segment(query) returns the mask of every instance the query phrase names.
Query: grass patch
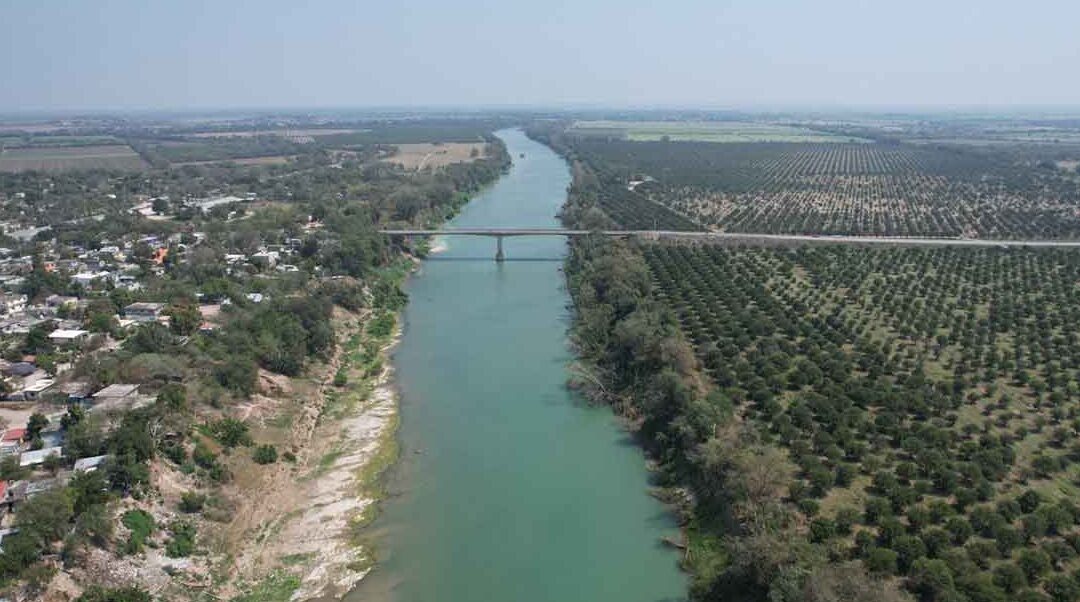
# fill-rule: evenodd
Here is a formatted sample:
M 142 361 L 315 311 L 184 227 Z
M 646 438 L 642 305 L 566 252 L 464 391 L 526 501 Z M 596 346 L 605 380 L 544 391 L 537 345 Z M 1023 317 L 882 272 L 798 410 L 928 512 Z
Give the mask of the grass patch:
M 136 554 L 142 551 L 146 541 L 153 532 L 155 528 L 155 522 L 152 516 L 146 512 L 141 510 L 136 509 L 127 511 L 122 518 L 122 524 L 130 530 L 130 534 L 125 546 L 125 553 L 130 554 Z
M 288 602 L 293 594 L 299 587 L 301 583 L 300 578 L 283 571 L 276 571 L 261 581 L 252 586 L 242 594 L 232 598 L 230 602 Z
M 286 566 L 293 566 L 301 564 L 315 557 L 315 553 L 300 553 L 296 554 L 291 554 L 280 557 L 279 559 L 282 564 Z

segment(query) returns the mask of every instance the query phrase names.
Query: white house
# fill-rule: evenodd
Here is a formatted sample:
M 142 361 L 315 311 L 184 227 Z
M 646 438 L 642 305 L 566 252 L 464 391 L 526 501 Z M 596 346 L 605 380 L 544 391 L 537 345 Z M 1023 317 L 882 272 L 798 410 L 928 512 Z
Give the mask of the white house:
M 81 344 L 85 341 L 89 334 L 88 330 L 76 329 L 56 329 L 47 336 L 50 340 L 58 344 L 72 346 Z

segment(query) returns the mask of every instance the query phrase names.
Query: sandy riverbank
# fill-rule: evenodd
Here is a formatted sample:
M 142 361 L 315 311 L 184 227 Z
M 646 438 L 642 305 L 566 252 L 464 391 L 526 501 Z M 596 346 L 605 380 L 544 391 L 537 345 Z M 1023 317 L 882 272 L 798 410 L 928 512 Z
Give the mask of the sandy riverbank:
M 284 526 L 279 537 L 279 557 L 304 557 L 306 566 L 300 587 L 293 595 L 293 600 L 305 600 L 328 596 L 339 597 L 348 591 L 367 574 L 373 564 L 373 551 L 357 539 L 356 530 L 371 519 L 379 493 L 363 481 L 377 477 L 372 471 L 381 471 L 382 467 L 372 467 L 373 463 L 385 464 L 387 455 L 392 453 L 397 422 L 397 399 L 392 380 L 392 369 L 386 368 L 378 378 L 370 397 L 354 415 L 326 425 L 338 431 L 338 443 L 332 463 L 323 467 L 325 455 L 315 460 L 320 463 L 312 468 L 320 473 L 307 486 L 308 497 L 305 508 Z
M 373 563 L 373 552 L 357 533 L 373 516 L 380 493 L 377 481 L 396 456 L 397 396 L 387 356 L 401 335 L 399 328 L 379 352 L 381 369 L 377 374 L 363 379 L 363 366 L 346 364 L 350 385 L 343 388 L 330 384 L 336 371 L 351 359 L 348 350 L 327 372 L 318 403 L 308 404 L 295 419 L 294 432 L 310 424 L 310 431 L 295 438 L 296 466 L 265 482 L 254 495 L 250 494 L 229 528 L 243 532 L 243 544 L 235 551 L 236 592 L 243 591 L 280 569 L 300 580 L 291 600 L 335 598 L 344 594 L 368 573 Z

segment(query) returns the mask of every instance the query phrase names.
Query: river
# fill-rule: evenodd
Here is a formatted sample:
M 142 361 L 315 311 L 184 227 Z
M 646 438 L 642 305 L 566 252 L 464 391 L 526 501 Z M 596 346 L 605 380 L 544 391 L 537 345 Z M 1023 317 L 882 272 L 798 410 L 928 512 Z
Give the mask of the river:
M 401 602 L 653 602 L 684 599 L 686 580 L 677 567 L 677 554 L 660 543 L 660 537 L 677 533 L 671 515 L 647 493 L 648 479 L 642 454 L 607 408 L 590 407 L 567 390 L 569 303 L 561 269 L 567 246 L 562 238 L 508 238 L 505 245 L 508 262 L 496 265 L 494 239 L 463 237 L 446 241 L 450 247 L 428 260 L 406 286 L 411 299 L 404 313 L 404 335 L 393 357 L 400 394 L 402 458 L 390 477 L 389 496 L 372 530 L 379 565 L 346 600 L 393 600 Z M 554 216 L 564 201 L 570 178 L 567 164 L 554 152 L 514 129 L 499 132 L 515 162 L 510 172 L 467 205 L 450 227 L 559 227 Z

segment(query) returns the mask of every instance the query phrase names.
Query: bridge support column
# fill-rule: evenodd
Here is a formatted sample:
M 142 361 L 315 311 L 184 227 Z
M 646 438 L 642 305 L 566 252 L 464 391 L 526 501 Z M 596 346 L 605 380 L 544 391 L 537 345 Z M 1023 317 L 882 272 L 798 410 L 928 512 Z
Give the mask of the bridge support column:
M 497 249 L 495 259 L 496 262 L 501 262 L 505 261 L 505 257 L 503 247 L 503 236 L 496 236 L 497 245 Z

